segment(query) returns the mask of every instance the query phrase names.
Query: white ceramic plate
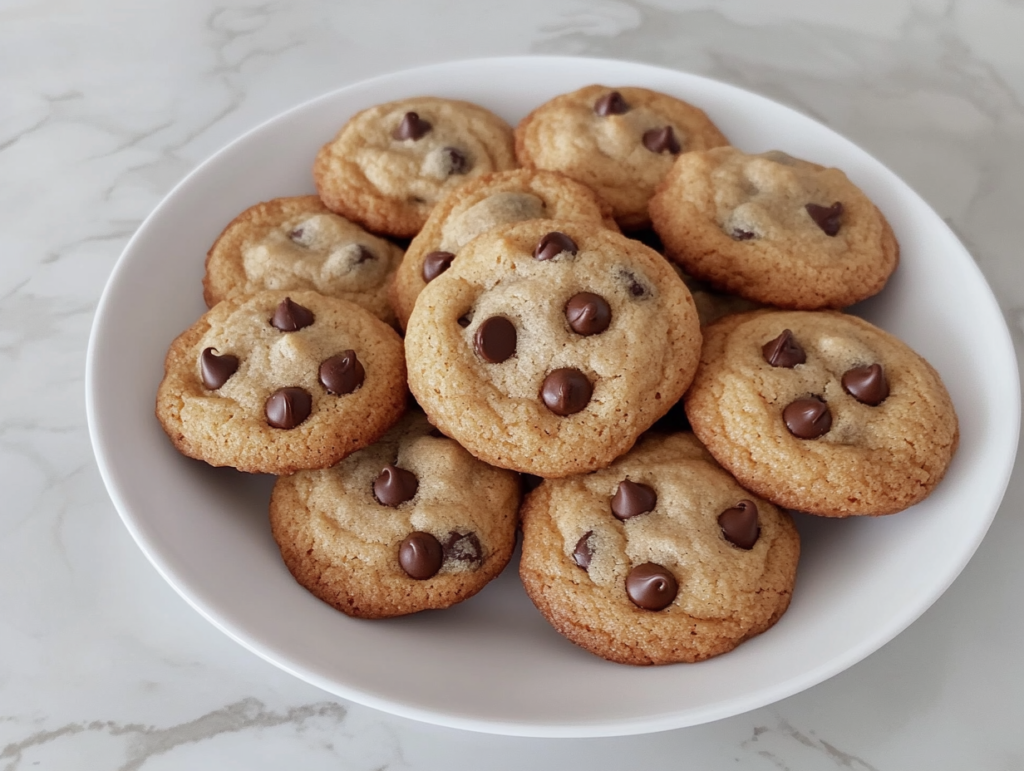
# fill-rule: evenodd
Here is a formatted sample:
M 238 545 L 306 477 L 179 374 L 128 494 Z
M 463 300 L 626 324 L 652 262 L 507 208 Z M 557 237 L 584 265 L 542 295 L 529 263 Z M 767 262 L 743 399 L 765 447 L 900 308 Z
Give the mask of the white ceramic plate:
M 91 434 L 101 473 L 124 523 L 157 570 L 197 610 L 227 634 L 265 659 L 334 694 L 396 714 L 443 725 L 497 733 L 542 736 L 590 736 L 639 733 L 697 724 L 759 707 L 803 690 L 858 662 L 904 629 L 940 596 L 974 553 L 995 514 L 1010 475 L 1018 434 L 1020 395 L 1010 336 L 990 290 L 970 256 L 935 213 L 889 170 L 833 131 L 792 110 L 734 87 L 665 69 L 613 61 L 544 57 L 457 62 L 402 72 L 357 84 L 304 104 L 249 132 L 205 162 L 171 192 L 139 229 L 114 269 L 97 311 L 87 359 L 87 403 Z M 924 354 L 943 375 L 961 420 L 961 447 L 945 480 L 928 501 L 888 519 L 835 521 L 801 518 L 804 552 L 792 605 L 777 626 L 728 654 L 701 664 L 638 668 L 607 663 L 564 641 L 535 611 L 519 584 L 515 564 L 476 597 L 450 610 L 385 621 L 354 621 L 316 600 L 291 579 L 270 536 L 266 511 L 271 480 L 209 467 L 176 454 L 154 417 L 154 399 L 167 346 L 204 311 L 200 287 L 206 250 L 224 226 L 240 211 L 262 199 L 313 192 L 310 169 L 317 150 L 353 112 L 376 103 L 424 93 L 470 100 L 491 108 L 513 124 L 548 98 L 593 82 L 651 87 L 702 106 L 736 146 L 753 153 L 775 148 L 847 171 L 888 216 L 902 245 L 902 263 L 884 292 L 856 310 Z

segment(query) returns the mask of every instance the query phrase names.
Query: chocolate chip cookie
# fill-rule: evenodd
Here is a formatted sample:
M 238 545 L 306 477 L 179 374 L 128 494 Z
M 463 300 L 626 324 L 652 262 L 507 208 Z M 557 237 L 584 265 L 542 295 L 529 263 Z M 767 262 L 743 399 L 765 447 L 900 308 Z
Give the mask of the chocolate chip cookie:
M 435 206 L 422 230 L 413 240 L 395 277 L 391 298 L 400 323 L 405 328 L 418 294 L 428 282 L 448 268 L 459 250 L 474 237 L 497 226 L 530 219 L 587 220 L 618 230 L 608 206 L 592 190 L 556 172 L 526 169 L 517 169 L 483 176 L 458 188 Z
M 445 195 L 463 183 L 490 172 L 510 169 L 516 166 L 511 128 L 504 120 L 484 108 L 468 102 L 434 97 L 417 97 L 378 105 L 356 114 L 342 127 L 337 136 L 319 151 L 313 169 L 317 189 L 324 203 L 332 210 L 363 225 L 371 231 L 399 237 L 413 237 L 423 225 L 432 207 Z
M 716 464 L 690 433 L 650 434 L 609 467 L 586 475 L 546 481 L 524 501 L 521 577 L 530 599 L 560 633 L 587 650 L 612 661 L 641 665 L 699 661 L 729 651 L 747 639 L 773 626 L 787 609 L 793 591 L 800 546 L 798 533 L 788 514 L 744 489 Z
M 898 339 L 860 318 L 836 312 L 777 311 L 732 315 L 706 328 L 700 368 L 686 397 L 685 409 L 694 431 L 718 461 L 747 488 L 781 506 L 823 516 L 880 515 L 900 511 L 925 498 L 944 476 L 958 443 L 958 424 L 953 405 L 940 377 L 926 361 Z
M 525 117 L 515 129 L 516 155 L 523 166 L 559 171 L 592 188 L 613 207 L 615 218 L 625 230 L 645 227 L 650 223 L 647 206 L 655 188 L 680 154 L 725 145 L 727 140 L 702 110 L 672 96 L 643 88 L 591 85 L 548 101 Z
M 165 360 L 165 375 L 157 393 L 156 414 L 177 450 L 215 466 L 230 466 L 246 472 L 288 474 L 300 469 L 325 468 L 378 439 L 403 414 L 407 397 L 405 364 L 401 339 L 392 328 L 355 304 L 311 292 L 267 291 L 219 303 L 173 342 Z
M 410 389 L 435 425 L 487 463 L 545 477 L 557 477 L 603 467 L 630 448 L 638 436 L 674 404 L 689 385 L 699 354 L 701 337 L 693 301 L 683 282 L 660 255 L 634 240 L 584 222 L 534 220 L 495 229 L 467 243 L 452 266 L 424 288 L 410 317 L 406 338 Z
M 426 609 L 444 608 L 473 596 L 505 567 L 513 551 L 518 518 L 519 480 L 513 472 L 496 469 L 472 457 L 454 441 L 439 434 L 419 411 L 411 411 L 378 442 L 352 455 L 330 469 L 300 472 L 277 480 L 270 503 L 270 523 L 284 561 L 298 582 L 320 599 L 351 616 L 377 618 L 407 614 Z
M 403 255 L 402 249 L 387 240 L 375 237 L 359 226 L 330 211 L 316 195 L 273 199 L 251 207 L 234 219 L 218 238 L 208 253 L 204 281 L 204 297 L 209 308 L 224 299 L 267 290 L 310 290 L 356 303 L 388 323 L 395 323 L 395 316 L 388 299 L 388 287 Z
M 751 156 L 729 146 L 681 155 L 650 201 L 650 214 L 669 258 L 679 262 L 689 274 L 722 290 L 768 305 L 794 309 L 843 308 L 879 292 L 898 264 L 899 247 L 890 225 L 875 205 L 838 169 L 820 166 L 777 151 Z

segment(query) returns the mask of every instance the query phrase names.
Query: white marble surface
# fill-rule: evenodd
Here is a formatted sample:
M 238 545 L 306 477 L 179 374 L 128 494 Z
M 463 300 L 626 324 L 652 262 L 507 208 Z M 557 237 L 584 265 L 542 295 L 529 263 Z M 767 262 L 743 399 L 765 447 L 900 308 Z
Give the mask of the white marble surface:
M 256 658 L 213 628 L 169 589 L 135 546 L 104 492 L 88 440 L 83 399 L 85 347 L 93 312 L 109 272 L 134 229 L 172 186 L 205 157 L 245 130 L 299 102 L 367 76 L 430 62 L 500 54 L 561 53 L 636 59 L 711 76 L 761 93 L 813 115 L 866 148 L 907 180 L 955 228 L 985 272 L 1006 314 L 1020 355 L 1024 325 L 1024 273 L 1018 234 L 1024 189 L 1024 5 L 1018 0 L 723 1 L 717 2 L 531 0 L 502 4 L 466 0 L 257 2 L 4 0 L 0 5 L 0 397 L 0 769 L 366 769 L 555 768 L 848 769 L 1024 769 L 1024 615 L 1019 612 L 1024 589 L 1021 462 L 987 540 L 953 586 L 918 622 L 870 658 L 817 687 L 769 707 L 709 725 L 640 737 L 576 740 L 515 739 L 459 732 L 406 721 L 331 697 Z

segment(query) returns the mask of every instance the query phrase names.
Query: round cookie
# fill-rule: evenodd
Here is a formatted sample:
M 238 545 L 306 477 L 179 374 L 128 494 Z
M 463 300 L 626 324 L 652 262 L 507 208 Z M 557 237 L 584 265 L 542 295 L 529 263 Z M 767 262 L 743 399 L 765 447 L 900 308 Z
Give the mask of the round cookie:
M 398 246 L 368 233 L 359 226 L 330 211 L 316 195 L 275 199 L 257 204 L 238 215 L 219 236 L 207 255 L 203 297 L 210 308 L 222 300 L 266 290 L 310 290 L 356 303 L 384 321 L 393 324 L 395 316 L 388 299 L 388 287 L 404 253 Z
M 270 502 L 270 524 L 285 563 L 296 580 L 317 597 L 352 617 L 379 618 L 447 607 L 474 595 L 507 565 L 515 544 L 519 499 L 519 479 L 512 472 L 496 469 L 472 457 L 454 441 L 438 434 L 419 411 L 412 411 L 378 442 L 352 455 L 328 470 L 304 471 L 277 480 Z
M 701 337 L 693 301 L 683 282 L 661 256 L 636 241 L 588 223 L 535 220 L 494 229 L 467 244 L 449 269 L 423 288 L 409 321 L 406 338 L 410 389 L 433 423 L 479 458 L 497 466 L 546 477 L 558 477 L 603 467 L 621 454 L 682 395 L 691 380 L 699 355 Z
M 843 308 L 879 292 L 898 264 L 899 248 L 890 226 L 876 206 L 839 169 L 827 168 L 775 151 L 751 156 L 729 146 L 681 156 L 650 201 L 650 213 L 655 228 L 664 243 L 666 256 L 680 263 L 686 272 L 720 289 L 760 303 L 791 309 Z
M 156 415 L 178 451 L 216 466 L 229 466 L 252 473 L 290 474 L 300 469 L 325 468 L 378 439 L 404 413 L 406 398 L 406 370 L 401 339 L 391 327 L 352 303 L 311 292 L 267 291 L 219 303 L 172 343 L 165 361 L 165 375 L 157 392 Z
M 896 338 L 860 318 L 835 312 L 778 311 L 731 315 L 706 328 L 700 368 L 684 403 L 692 428 L 720 464 L 736 477 L 741 485 L 781 506 L 823 516 L 880 515 L 898 512 L 924 499 L 942 479 L 958 444 L 958 424 L 953 405 L 936 371 L 921 357 Z
M 607 468 L 591 474 L 546 481 L 526 498 L 522 511 L 523 542 L 520 575 L 530 598 L 557 631 L 587 650 L 611 661 L 641 665 L 699 661 L 725 652 L 774 625 L 790 605 L 801 543 L 790 515 L 745 490 L 713 461 L 690 433 L 646 435 L 633 450 Z
M 412 237 L 420 230 L 435 203 L 462 183 L 491 172 L 510 169 L 516 166 L 511 128 L 504 120 L 484 108 L 468 102 L 434 97 L 417 97 L 381 104 L 355 114 L 318 153 L 312 173 L 321 199 L 332 210 L 363 225 L 372 231 L 400 237 Z
M 532 169 L 518 169 L 486 175 L 459 187 L 435 206 L 423 228 L 410 244 L 392 285 L 391 299 L 400 324 L 405 328 L 417 296 L 429 280 L 445 270 L 459 250 L 474 237 L 497 226 L 530 219 L 589 220 L 618 231 L 608 207 L 592 190 L 559 173 Z
M 591 85 L 548 101 L 525 117 L 515 129 L 516 155 L 523 166 L 559 171 L 592 188 L 612 206 L 615 218 L 625 230 L 641 228 L 650 223 L 647 207 L 650 197 L 679 154 L 726 145 L 727 140 L 702 110 L 667 94 L 636 87 L 611 88 L 603 85 Z

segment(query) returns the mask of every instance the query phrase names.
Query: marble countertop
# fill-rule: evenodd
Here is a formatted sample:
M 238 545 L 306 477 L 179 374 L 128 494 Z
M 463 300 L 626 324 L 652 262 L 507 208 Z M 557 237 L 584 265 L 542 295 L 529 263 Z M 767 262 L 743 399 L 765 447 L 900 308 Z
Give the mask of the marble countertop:
M 1024 6 L 1017 0 L 873 0 L 843 4 L 804 0 L 640 1 L 525 0 L 511 5 L 467 0 L 238 2 L 96 0 L 88 5 L 42 0 L 9 0 L 0 7 L 0 459 L 0 769 L 34 769 L 446 769 L 677 768 L 778 770 L 1024 769 L 1024 614 L 1017 612 L 1024 590 L 1021 460 L 988 537 L 956 582 L 916 623 L 872 656 L 832 679 L 776 704 L 715 723 L 645 736 L 564 740 L 488 736 L 418 724 L 335 698 L 267 664 L 223 635 L 190 608 L 151 567 L 120 521 L 99 477 L 88 436 L 84 405 L 85 350 L 92 318 L 105 281 L 133 231 L 170 189 L 203 159 L 249 128 L 302 101 L 372 75 L 450 59 L 531 53 L 584 55 L 644 61 L 708 76 L 763 94 L 811 115 L 858 143 L 899 174 L 941 214 L 974 255 L 1002 306 L 1020 355 L 1024 332 L 1024 269 L 1017 234 L 1024 191 Z

